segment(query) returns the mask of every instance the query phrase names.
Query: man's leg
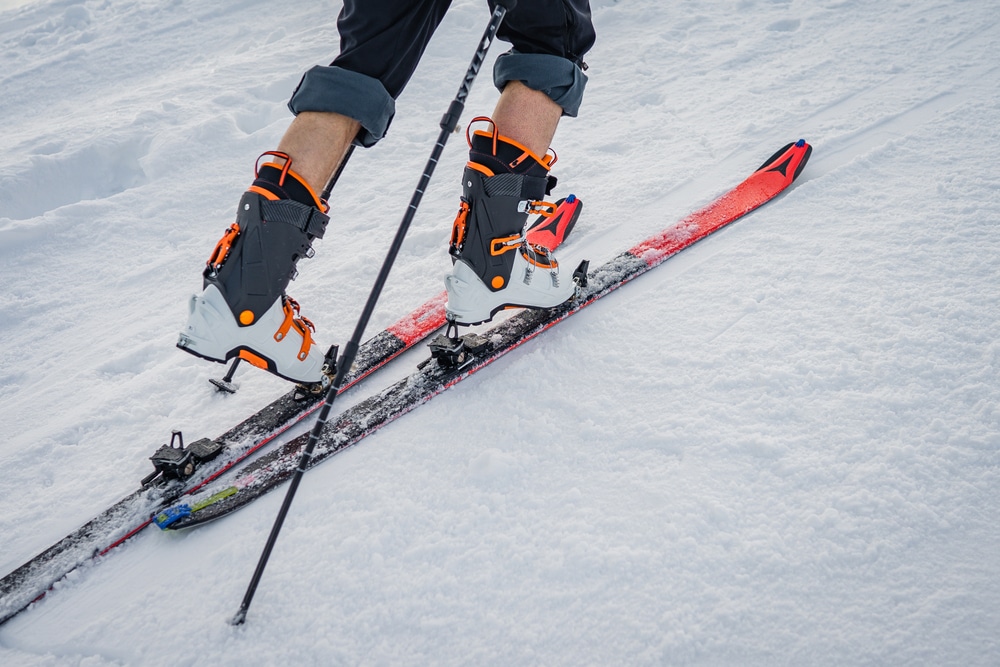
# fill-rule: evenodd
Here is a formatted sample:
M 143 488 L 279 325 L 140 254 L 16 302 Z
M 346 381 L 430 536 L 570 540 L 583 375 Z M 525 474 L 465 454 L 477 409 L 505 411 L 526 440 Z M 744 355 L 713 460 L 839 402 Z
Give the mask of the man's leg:
M 287 154 L 291 159 L 294 171 L 317 193 L 321 192 L 345 156 L 349 147 L 361 128 L 360 122 L 338 113 L 309 111 L 301 113 L 295 117 L 282 138 L 277 149 L 279 153 Z M 284 160 L 279 158 L 277 162 L 284 164 Z
M 556 207 L 543 201 L 556 183 L 548 174 L 554 158 L 548 150 L 562 115 L 576 116 L 586 82 L 582 57 L 594 42 L 588 0 L 538 0 L 519 4 L 508 15 L 497 34 L 499 38 L 511 42 L 515 48 L 497 59 L 494 69 L 494 83 L 501 92 L 488 132 L 481 129 L 469 133 L 470 157 L 464 173 L 462 201 L 451 238 L 450 253 L 454 259 L 452 272 L 446 279 L 449 318 L 460 324 L 473 324 L 491 319 L 497 312 L 509 306 L 548 308 L 564 303 L 575 291 L 571 275 L 561 271 L 551 251 L 528 242 L 523 227 L 532 213 L 551 213 Z
M 498 101 L 492 116 L 500 134 L 523 145 L 537 155 L 544 156 L 548 150 L 563 112 L 562 107 L 555 103 L 546 93 L 529 88 L 521 81 L 510 81 L 506 85 Z
M 330 66 L 314 67 L 306 73 L 288 104 L 295 117 L 279 144 L 278 151 L 265 154 L 267 163 L 258 165 L 254 181 L 238 205 L 236 220 L 218 243 L 204 272 L 204 292 L 191 298 L 189 319 L 177 346 L 198 356 L 217 361 L 240 358 L 290 380 L 308 384 L 322 383 L 323 349 L 312 341 L 313 324 L 299 314 L 299 305 L 285 293 L 301 259 L 313 256 L 312 240 L 323 237 L 328 221 L 320 194 L 353 143 L 369 147 L 383 137 L 395 111 L 394 100 L 409 78 L 451 0 L 346 0 L 338 22 L 342 52 Z

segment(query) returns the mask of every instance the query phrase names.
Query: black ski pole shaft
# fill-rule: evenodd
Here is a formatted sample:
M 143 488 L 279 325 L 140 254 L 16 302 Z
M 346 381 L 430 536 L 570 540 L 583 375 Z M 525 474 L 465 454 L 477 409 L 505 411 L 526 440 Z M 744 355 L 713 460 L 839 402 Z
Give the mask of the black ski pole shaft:
M 311 459 L 334 402 L 356 357 L 362 337 L 413 219 L 416 211 L 450 134 L 454 132 L 472 85 L 483 63 L 487 52 L 506 13 L 516 5 L 516 0 L 498 0 L 489 22 L 459 90 L 440 123 L 441 131 L 374 284 L 355 329 L 338 362 L 336 377 L 324 396 L 324 400 L 274 523 L 239 609 L 229 623 L 237 626 L 243 623 L 267 563 L 304 473 Z
M 325 201 L 328 200 L 334 187 L 339 180 L 347 163 L 354 151 L 355 145 L 352 143 L 349 147 L 335 172 L 326 185 L 321 195 L 321 200 Z

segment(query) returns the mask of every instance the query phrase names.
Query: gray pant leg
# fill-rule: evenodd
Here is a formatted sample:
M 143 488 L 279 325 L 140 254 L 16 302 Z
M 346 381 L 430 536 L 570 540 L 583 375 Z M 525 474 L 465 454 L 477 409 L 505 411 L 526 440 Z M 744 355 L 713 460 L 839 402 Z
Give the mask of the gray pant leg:
M 354 142 L 365 147 L 372 146 L 383 137 L 395 112 L 395 102 L 378 79 L 336 66 L 315 66 L 306 73 L 287 105 L 295 116 L 304 111 L 318 111 L 338 113 L 359 121 L 362 128 Z
M 501 92 L 509 81 L 521 81 L 529 88 L 543 92 L 563 108 L 563 115 L 574 117 L 578 115 L 587 79 L 581 68 L 571 61 L 559 56 L 533 53 L 523 54 L 513 50 L 500 56 L 494 64 L 494 84 Z

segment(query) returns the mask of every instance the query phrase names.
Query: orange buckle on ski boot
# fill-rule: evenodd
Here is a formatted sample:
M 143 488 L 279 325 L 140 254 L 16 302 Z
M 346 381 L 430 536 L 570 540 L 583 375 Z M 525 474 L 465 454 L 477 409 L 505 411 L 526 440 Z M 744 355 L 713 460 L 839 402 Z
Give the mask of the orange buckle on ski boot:
M 274 339 L 279 342 L 285 338 L 289 330 L 293 328 L 302 335 L 303 339 L 297 358 L 301 361 L 306 359 L 313 342 L 311 334 L 315 331 L 315 325 L 308 319 L 301 316 L 299 304 L 292 297 L 284 296 L 283 308 L 285 316 L 282 324 L 274 335 Z
M 240 228 L 238 224 L 234 222 L 224 233 L 218 242 L 206 264 L 216 271 L 221 267 L 229 253 L 233 243 L 239 234 Z

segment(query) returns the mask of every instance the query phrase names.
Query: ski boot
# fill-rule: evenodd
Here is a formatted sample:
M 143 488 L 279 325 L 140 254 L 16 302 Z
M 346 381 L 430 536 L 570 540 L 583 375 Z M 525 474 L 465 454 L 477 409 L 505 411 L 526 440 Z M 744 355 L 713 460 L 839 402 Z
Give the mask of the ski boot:
M 467 137 L 470 148 L 470 159 L 463 174 L 463 195 L 450 240 L 450 253 L 453 258 L 453 271 L 445 279 L 448 297 L 447 314 L 450 322 L 467 325 L 489 321 L 500 310 L 509 307 L 550 308 L 561 304 L 575 295 L 576 286 L 570 273 L 561 274 L 552 251 L 539 244 L 529 242 L 524 230 L 529 214 L 550 215 L 555 212 L 556 206 L 541 199 L 552 190 L 556 180 L 547 173 L 555 161 L 555 154 L 539 157 L 519 144 L 499 134 L 491 119 L 479 116 L 471 122 L 486 121 L 492 124 L 492 132 L 476 131 Z
M 329 361 L 313 341 L 314 325 L 299 313 L 299 304 L 284 293 L 287 285 L 297 275 L 296 264 L 300 258 L 313 256 L 312 240 L 323 237 L 329 219 L 325 212 L 325 206 L 307 184 L 291 168 L 291 160 L 286 154 L 264 153 L 285 159 L 284 165 L 268 163 L 255 169 L 256 179 L 240 201 L 236 221 L 226 231 L 214 250 L 203 273 L 204 293 L 192 296 L 189 305 L 189 319 L 178 340 L 179 348 L 200 357 L 223 363 L 231 359 L 243 360 L 288 380 L 317 388 L 328 383 Z

